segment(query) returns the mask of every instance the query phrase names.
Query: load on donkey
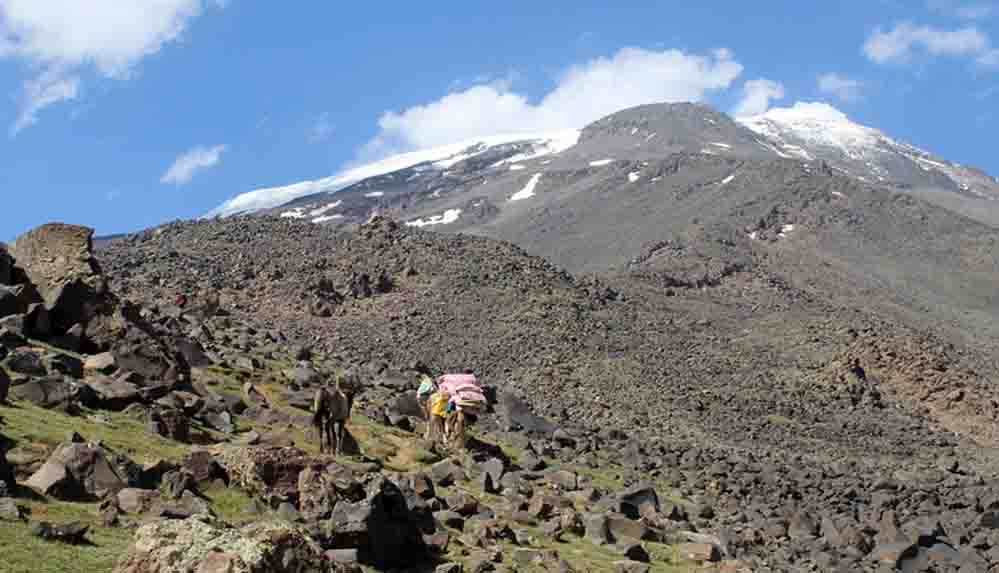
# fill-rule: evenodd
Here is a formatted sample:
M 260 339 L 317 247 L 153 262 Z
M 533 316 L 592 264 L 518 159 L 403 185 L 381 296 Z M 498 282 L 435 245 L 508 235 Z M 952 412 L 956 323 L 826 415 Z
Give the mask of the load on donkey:
M 476 422 L 479 416 L 485 412 L 487 401 L 472 370 L 466 369 L 462 374 L 444 374 L 435 381 L 424 374 L 418 393 L 418 400 L 424 405 L 427 421 L 427 430 L 425 438 L 432 441 L 441 437 L 445 444 L 461 448 L 465 447 L 467 427 Z

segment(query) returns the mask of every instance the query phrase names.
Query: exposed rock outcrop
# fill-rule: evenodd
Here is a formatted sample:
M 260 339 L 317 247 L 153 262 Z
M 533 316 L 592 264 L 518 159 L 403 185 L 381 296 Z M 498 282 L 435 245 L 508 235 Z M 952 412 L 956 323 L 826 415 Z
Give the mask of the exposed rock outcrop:
M 318 547 L 305 532 L 287 524 L 275 522 L 260 522 L 238 529 L 200 516 L 187 519 L 162 521 L 142 526 L 137 531 L 128 553 L 121 558 L 115 568 L 113 573 L 186 573 L 193 570 L 202 573 L 329 573 L 335 570 Z

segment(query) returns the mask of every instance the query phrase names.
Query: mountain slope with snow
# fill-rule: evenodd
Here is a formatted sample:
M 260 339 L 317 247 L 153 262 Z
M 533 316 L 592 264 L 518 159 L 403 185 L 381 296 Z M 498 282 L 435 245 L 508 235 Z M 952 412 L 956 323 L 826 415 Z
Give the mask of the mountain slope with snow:
M 428 169 L 445 170 L 461 161 L 475 157 L 497 147 L 516 144 L 522 158 L 533 158 L 561 152 L 575 144 L 579 136 L 579 130 L 566 131 L 531 134 L 506 134 L 479 138 L 439 147 L 392 156 L 382 160 L 344 171 L 329 177 L 283 186 L 259 189 L 238 195 L 206 214 L 207 218 L 251 213 L 283 205 L 301 197 L 321 193 L 332 193 L 367 179 L 423 165 Z
M 495 192 L 513 194 L 544 169 L 591 166 L 611 170 L 623 162 L 647 161 L 680 154 L 700 154 L 736 158 L 785 158 L 807 162 L 820 161 L 864 183 L 919 193 L 966 214 L 992 209 L 974 201 L 999 199 L 999 181 L 972 167 L 945 160 L 913 146 L 893 139 L 877 129 L 860 125 L 826 103 L 802 102 L 788 108 L 774 108 L 762 115 L 735 120 L 702 104 L 653 104 L 620 111 L 578 130 L 532 134 L 502 134 L 389 157 L 324 178 L 283 186 L 259 189 L 236 196 L 208 213 L 206 217 L 267 212 L 295 218 L 308 218 L 317 223 L 348 223 L 367 218 L 371 213 L 390 207 L 395 216 L 408 217 L 399 207 L 414 210 L 412 220 L 441 215 L 448 209 L 485 208 L 492 216 L 506 200 L 484 202 L 481 198 L 468 205 L 446 205 L 434 212 L 423 211 L 421 203 L 478 189 L 477 197 Z M 360 190 L 337 212 L 329 212 L 341 198 L 341 191 Z M 625 181 L 632 184 L 640 179 L 640 172 L 632 170 Z M 415 193 L 421 201 L 401 200 Z

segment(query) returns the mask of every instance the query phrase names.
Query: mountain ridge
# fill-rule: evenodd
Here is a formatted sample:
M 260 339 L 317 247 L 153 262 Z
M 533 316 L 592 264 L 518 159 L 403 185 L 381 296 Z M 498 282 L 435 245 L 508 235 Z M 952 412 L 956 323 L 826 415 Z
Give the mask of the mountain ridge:
M 865 183 L 888 185 L 904 190 L 945 190 L 970 199 L 999 199 L 999 181 L 978 169 L 942 159 L 920 148 L 896 141 L 878 130 L 852 122 L 846 115 L 825 103 L 803 102 L 788 108 L 775 108 L 755 117 L 732 118 L 704 104 L 649 104 L 616 112 L 579 130 L 533 134 L 512 134 L 475 138 L 455 144 L 398 155 L 323 178 L 280 187 L 260 189 L 236 196 L 208 213 L 206 217 L 256 213 L 293 203 L 302 204 L 304 196 L 318 199 L 322 193 L 335 193 L 373 178 L 409 170 L 420 165 L 446 173 L 458 162 L 509 146 L 525 148 L 525 153 L 511 153 L 476 169 L 505 167 L 524 169 L 523 161 L 548 156 L 549 160 L 589 154 L 594 162 L 600 153 L 626 155 L 629 160 L 660 157 L 681 151 L 754 157 L 780 157 L 805 161 L 820 160 Z M 318 223 L 339 222 L 337 218 L 321 213 L 313 217 Z M 594 137 L 602 138 L 599 148 L 593 148 Z M 659 128 L 649 127 L 657 120 Z

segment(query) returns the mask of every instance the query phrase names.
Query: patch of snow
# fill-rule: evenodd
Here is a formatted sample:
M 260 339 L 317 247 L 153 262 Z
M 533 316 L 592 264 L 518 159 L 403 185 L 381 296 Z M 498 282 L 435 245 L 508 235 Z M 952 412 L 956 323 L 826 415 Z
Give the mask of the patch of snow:
M 635 135 L 638 131 L 638 129 L 637 127 L 633 127 L 631 131 L 631 135 Z
M 662 177 L 659 176 L 652 178 L 650 182 L 653 183 L 654 183 L 660 180 Z
M 711 150 L 707 148 L 702 148 L 701 153 L 707 154 L 710 155 L 715 155 L 714 151 Z
M 640 172 L 636 171 L 628 174 L 628 178 L 630 183 L 634 183 L 638 181 L 640 178 Z
M 546 165 L 550 164 L 552 160 L 549 159 L 541 162 L 541 165 Z
M 366 192 L 365 197 L 373 198 L 382 197 L 385 193 L 380 191 L 376 191 L 374 192 L 367 193 Z
M 509 201 L 516 201 L 529 198 L 535 195 L 534 191 L 540 181 L 542 174 L 539 173 L 532 176 L 523 189 L 520 190 L 510 197 Z
M 281 218 L 288 218 L 301 219 L 306 217 L 305 213 L 303 212 L 302 208 L 296 208 L 291 210 L 282 212 L 280 215 Z
M 322 216 L 323 215 L 342 204 L 342 199 L 335 202 L 320 208 L 315 209 L 309 212 L 309 216 L 314 217 Z
M 735 176 L 736 175 L 732 174 L 721 181 L 720 185 L 725 185 L 729 183 L 733 180 L 734 180 Z
M 812 161 L 813 157 L 805 150 L 799 146 L 787 143 L 783 143 L 782 148 L 790 152 L 796 156 L 801 158 L 807 161 Z
M 560 132 L 556 135 L 541 139 L 530 141 L 530 150 L 513 156 L 500 161 L 493 167 L 506 163 L 516 163 L 549 155 L 554 155 L 560 153 L 576 144 L 581 133 L 580 131 L 567 131 L 565 132 Z
M 778 235 L 779 238 L 783 238 L 793 231 L 794 231 L 795 227 L 792 223 L 783 225 L 779 234 Z
M 514 164 L 509 167 L 510 172 L 511 171 L 518 171 L 526 169 L 526 167 L 522 165 L 518 164 Z
M 529 134 L 504 134 L 468 140 L 438 147 L 401 154 L 339 172 L 329 177 L 296 183 L 291 185 L 258 189 L 235 196 L 206 214 L 203 218 L 225 217 L 237 214 L 244 214 L 279 206 L 300 197 L 323 192 L 334 192 L 366 179 L 428 164 L 431 169 L 438 167 L 435 163 L 444 162 L 444 168 L 449 167 L 460 156 L 482 153 L 495 146 L 519 142 L 530 142 L 534 144 L 536 152 L 533 156 L 560 153 L 576 144 L 580 134 L 579 129 Z
M 457 221 L 461 213 L 461 209 L 449 209 L 440 215 L 435 215 L 425 219 L 419 219 L 404 223 L 408 226 L 422 227 L 443 224 L 449 224 Z
M 733 147 L 730 145 L 725 143 L 717 142 L 710 142 L 709 145 L 712 145 L 720 147 L 727 149 L 731 149 Z
M 749 238 L 753 240 L 757 240 L 759 235 L 757 231 L 754 231 L 748 234 L 748 236 Z
M 343 218 L 343 214 L 332 214 L 334 215 L 315 217 L 317 218 L 311 219 L 313 223 L 317 224 L 325 222 L 332 220 Z
M 842 193 L 837 191 L 833 191 L 830 193 L 834 196 L 842 198 L 846 196 Z
M 599 167 L 608 165 L 614 162 L 614 159 L 601 159 L 603 160 L 598 160 L 590 162 L 589 165 L 592 167 Z

